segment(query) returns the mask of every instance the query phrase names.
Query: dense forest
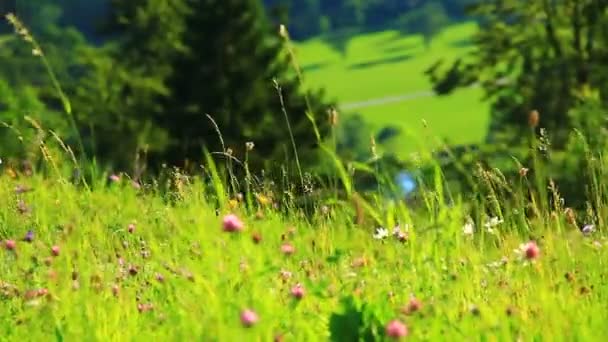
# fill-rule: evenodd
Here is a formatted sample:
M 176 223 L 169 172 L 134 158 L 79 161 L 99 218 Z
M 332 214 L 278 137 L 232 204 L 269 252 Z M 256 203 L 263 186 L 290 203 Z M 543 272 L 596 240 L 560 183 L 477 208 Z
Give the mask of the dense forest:
M 302 39 L 324 33 L 338 32 L 344 29 L 374 30 L 394 26 L 404 28 L 413 33 L 424 33 L 427 29 L 426 25 L 435 24 L 434 29 L 439 29 L 436 24 L 443 25 L 449 22 L 461 20 L 465 17 L 465 10 L 467 6 L 473 4 L 476 0 L 330 0 L 263 0 L 267 8 L 279 21 L 287 22 L 293 36 L 298 39 Z
M 448 22 L 462 20 L 465 16 L 465 8 L 476 0 L 315 0 L 261 0 L 271 18 L 276 21 L 287 25 L 293 38 L 298 39 L 304 39 L 323 33 L 338 32 L 344 29 L 379 29 L 391 26 L 403 27 L 412 32 L 425 31 L 430 23 L 444 25 Z M 63 13 L 60 20 L 62 25 L 75 26 L 88 37 L 91 41 L 98 42 L 105 37 L 102 33 L 105 22 L 111 10 L 111 0 L 56 0 L 48 3 L 53 3 L 60 8 Z M 23 2 L 16 2 L 17 12 L 27 17 L 31 7 Z

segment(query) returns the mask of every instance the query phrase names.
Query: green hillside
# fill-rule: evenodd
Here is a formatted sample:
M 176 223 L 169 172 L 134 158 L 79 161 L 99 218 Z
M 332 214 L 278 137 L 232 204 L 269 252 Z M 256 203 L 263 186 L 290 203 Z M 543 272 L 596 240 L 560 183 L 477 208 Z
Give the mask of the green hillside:
M 421 35 L 405 35 L 395 30 L 347 36 L 320 37 L 297 44 L 297 51 L 299 60 L 309 86 L 325 88 L 330 98 L 336 99 L 345 113 L 360 112 L 373 127 L 378 128 L 389 124 L 398 125 L 418 139 L 403 139 L 399 152 L 408 153 L 419 147 L 416 140 L 424 139 L 423 147 L 432 147 L 425 136 L 420 133 L 423 118 L 429 125 L 428 135 L 440 137 L 457 144 L 477 143 L 482 141 L 489 121 L 488 104 L 481 102 L 482 94 L 481 89 L 466 89 L 444 97 L 433 96 L 427 93 L 433 88 L 423 72 L 441 57 L 448 61 L 465 54 L 471 49 L 468 40 L 477 28 L 475 24 L 468 23 L 455 25 L 437 35 L 427 48 Z

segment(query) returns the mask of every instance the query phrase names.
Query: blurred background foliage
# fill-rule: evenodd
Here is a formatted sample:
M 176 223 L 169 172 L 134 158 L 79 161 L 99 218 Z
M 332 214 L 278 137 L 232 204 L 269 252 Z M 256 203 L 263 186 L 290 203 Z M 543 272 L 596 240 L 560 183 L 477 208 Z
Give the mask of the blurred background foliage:
M 366 0 L 210 0 L 202 1 L 174 0 L 32 0 L 18 2 L 17 13 L 41 45 L 45 57 L 70 100 L 85 151 L 78 151 L 76 133 L 68 127 L 62 104 L 40 58 L 29 44 L 3 26 L 0 38 L 0 84 L 0 155 L 20 159 L 40 159 L 35 142 L 50 136 L 32 125 L 33 121 L 54 132 L 76 151 L 93 157 L 100 165 L 137 174 L 144 166 L 155 171 L 164 163 L 196 170 L 206 149 L 220 159 L 247 159 L 252 171 L 295 173 L 297 166 L 290 135 L 290 128 L 303 166 L 322 173 L 331 173 L 331 168 L 323 165 L 319 143 L 329 143 L 344 161 L 395 174 L 404 170 L 423 178 L 435 171 L 430 160 L 438 160 L 449 179 L 473 196 L 480 195 L 469 180 L 477 166 L 500 167 L 506 177 L 519 177 L 521 166 L 531 167 L 538 153 L 570 199 L 582 199 L 585 190 L 577 185 L 591 167 L 585 157 L 589 150 L 606 150 L 606 92 L 608 72 L 604 65 L 608 52 L 608 4 L 601 0 L 528 1 L 508 0 L 477 1 L 473 0 Z M 379 30 L 388 26 L 422 35 L 427 43 L 446 26 L 461 21 L 475 21 L 480 28 L 471 40 L 471 51 L 454 61 L 439 59 L 426 70 L 437 94 L 448 94 L 461 87 L 481 87 L 492 109 L 486 142 L 476 146 L 449 146 L 404 158 L 391 152 L 397 150 L 404 136 L 399 126 L 373 128 L 362 115 L 347 115 L 334 122 L 328 114 L 338 104 L 321 90 L 302 84 L 291 60 L 290 41 L 279 35 L 279 24 L 285 22 L 293 39 Z M 532 136 L 540 137 L 543 146 L 534 146 Z M 254 150 L 248 154 L 246 142 L 254 142 Z M 537 122 L 529 118 L 534 112 L 539 114 Z

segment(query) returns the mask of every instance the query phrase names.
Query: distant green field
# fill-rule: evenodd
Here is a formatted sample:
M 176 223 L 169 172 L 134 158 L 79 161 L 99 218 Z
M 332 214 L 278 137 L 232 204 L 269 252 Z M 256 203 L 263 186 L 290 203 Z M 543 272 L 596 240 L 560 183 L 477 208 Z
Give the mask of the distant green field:
M 405 134 L 399 146 L 399 153 L 408 153 L 418 149 L 432 147 L 437 138 L 443 138 L 455 144 L 477 143 L 483 140 L 488 124 L 488 104 L 481 102 L 481 89 L 464 89 L 449 96 L 440 97 L 426 94 L 433 87 L 423 72 L 440 58 L 450 60 L 463 55 L 472 48 L 467 42 L 476 29 L 475 23 L 453 25 L 436 36 L 429 46 L 425 46 L 421 35 L 405 35 L 396 30 L 339 37 L 319 37 L 297 44 L 297 52 L 308 86 L 325 88 L 330 98 L 337 100 L 346 113 L 360 112 L 373 127 L 380 128 L 389 124 L 402 127 Z M 422 130 L 422 119 L 428 123 L 428 129 Z

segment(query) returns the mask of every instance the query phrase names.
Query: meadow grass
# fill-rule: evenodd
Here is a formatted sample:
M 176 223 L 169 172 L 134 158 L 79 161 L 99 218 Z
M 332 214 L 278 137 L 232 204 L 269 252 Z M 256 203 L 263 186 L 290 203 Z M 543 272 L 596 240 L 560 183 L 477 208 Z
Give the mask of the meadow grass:
M 126 178 L 91 182 L 89 191 L 53 176 L 15 174 L 7 168 L 0 178 L 0 193 L 6 204 L 0 208 L 2 251 L 0 290 L 4 310 L 0 313 L 4 340 L 142 340 L 154 338 L 164 340 L 268 341 L 281 334 L 286 340 L 355 340 L 369 334 L 375 340 L 385 339 L 385 325 L 394 318 L 407 325 L 410 340 L 536 340 L 581 340 L 607 336 L 605 298 L 607 292 L 604 268 L 608 244 L 602 231 L 584 235 L 568 222 L 563 210 L 526 201 L 521 191 L 515 202 L 524 207 L 533 204 L 540 215 L 527 217 L 521 207 L 512 206 L 496 219 L 471 209 L 470 203 L 443 200 L 442 182 L 428 185 L 421 194 L 425 204 L 417 207 L 377 198 L 371 207 L 380 222 L 353 223 L 354 209 L 347 201 L 327 206 L 320 201 L 313 212 L 304 212 L 281 202 L 273 202 L 271 193 L 258 193 L 258 201 L 249 209 L 236 197 L 217 198 L 224 185 L 209 186 L 210 179 L 174 178 L 175 188 L 169 193 L 160 191 L 158 186 L 135 187 Z M 528 257 L 514 252 L 531 240 L 537 245 L 541 254 Z M 239 315 L 246 309 L 253 310 L 259 319 L 252 327 L 244 326 Z M 225 217 L 233 213 L 244 225 L 226 229 Z M 470 215 L 474 220 L 473 232 L 462 230 Z M 388 228 L 388 236 L 380 239 L 375 230 L 381 226 Z M 291 293 L 299 283 L 305 294 L 299 299 Z M 480 205 L 491 209 L 493 200 L 480 201 Z M 399 224 L 401 234 L 394 237 L 392 229 Z
M 459 57 L 464 57 L 474 47 L 468 42 L 477 28 L 472 22 L 450 26 L 434 38 L 428 47 L 425 46 L 423 37 L 419 35 L 408 35 L 395 30 L 359 34 L 345 37 L 319 37 L 298 43 L 296 49 L 308 86 L 325 88 L 328 98 L 337 100 L 339 105 L 347 105 L 368 100 L 378 99 L 431 90 L 432 86 L 424 71 L 441 58 L 447 64 Z M 401 127 L 406 131 L 418 132 L 418 126 L 421 118 L 433 123 L 433 128 L 440 136 L 456 143 L 469 144 L 481 142 L 488 128 L 487 123 L 489 119 L 489 104 L 482 101 L 482 91 L 478 88 L 463 90 L 447 96 L 426 96 L 396 103 L 390 103 L 345 110 L 346 114 L 355 112 L 361 114 L 375 128 L 393 125 Z M 394 151 L 403 156 L 418 147 L 409 139 L 405 139 L 401 149 Z M 424 138 L 416 134 L 414 141 Z

